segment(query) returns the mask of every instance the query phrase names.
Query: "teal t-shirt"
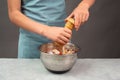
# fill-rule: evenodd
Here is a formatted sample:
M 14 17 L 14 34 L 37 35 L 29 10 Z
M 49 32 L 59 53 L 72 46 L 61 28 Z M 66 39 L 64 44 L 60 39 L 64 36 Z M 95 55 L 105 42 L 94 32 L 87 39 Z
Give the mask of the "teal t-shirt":
M 59 26 L 63 27 L 65 23 L 64 20 L 66 17 L 65 4 L 65 0 L 21 0 L 21 9 L 22 13 L 26 15 L 28 17 L 34 20 L 43 24 L 45 24 L 51 26 Z M 40 57 L 39 46 L 46 43 L 52 41 L 48 39 L 41 35 L 36 34 L 28 31 L 21 28 L 20 29 L 19 43 L 18 48 L 18 58 L 38 58 Z

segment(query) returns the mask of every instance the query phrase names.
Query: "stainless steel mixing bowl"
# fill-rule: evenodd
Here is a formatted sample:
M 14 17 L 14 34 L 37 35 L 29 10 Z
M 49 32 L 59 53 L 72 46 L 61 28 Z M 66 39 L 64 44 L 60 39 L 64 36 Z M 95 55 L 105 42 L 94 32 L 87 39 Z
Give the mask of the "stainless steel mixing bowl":
M 75 53 L 67 54 L 60 55 L 56 54 L 52 54 L 48 52 L 51 52 L 49 51 L 56 47 L 54 45 L 53 43 L 47 43 L 49 44 L 45 44 L 40 47 L 40 51 L 41 55 L 40 58 L 42 62 L 46 69 L 47 69 L 52 72 L 57 73 L 63 73 L 68 71 L 72 68 L 75 63 L 77 59 L 77 50 L 78 50 L 75 46 L 75 45 L 71 43 L 65 44 L 67 45 L 64 45 L 68 47 L 76 50 Z

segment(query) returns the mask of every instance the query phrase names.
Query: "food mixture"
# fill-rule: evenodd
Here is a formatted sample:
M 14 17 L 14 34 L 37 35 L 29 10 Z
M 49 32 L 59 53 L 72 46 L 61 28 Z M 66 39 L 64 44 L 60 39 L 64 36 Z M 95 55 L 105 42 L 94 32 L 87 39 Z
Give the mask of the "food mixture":
M 61 50 L 54 48 L 52 50 L 48 50 L 48 52 L 46 53 L 53 54 L 63 55 L 66 54 L 72 54 L 76 52 L 76 50 L 75 46 L 70 44 L 69 42 L 68 44 L 63 46 L 62 49 L 63 50 Z

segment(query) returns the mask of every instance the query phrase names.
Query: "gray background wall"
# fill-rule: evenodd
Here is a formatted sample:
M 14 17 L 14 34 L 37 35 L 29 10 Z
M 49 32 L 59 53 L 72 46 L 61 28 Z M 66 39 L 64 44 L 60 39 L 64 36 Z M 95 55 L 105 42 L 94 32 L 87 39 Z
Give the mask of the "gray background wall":
M 90 17 L 88 21 L 83 25 L 81 27 L 77 33 L 74 29 L 72 39 L 73 43 L 74 43 L 81 48 L 79 55 L 80 58 L 120 58 L 120 9 L 120 4 L 119 6 L 120 0 L 96 0 L 96 2 L 94 6 L 90 9 Z M 18 27 L 17 27 L 11 23 L 10 22 L 8 18 L 7 9 L 7 1 L 5 0 L 0 0 L 0 57 L 3 58 L 17 57 L 17 50 L 18 34 Z M 81 0 L 66 0 L 67 7 L 66 9 L 68 14 L 71 12 L 80 1 Z

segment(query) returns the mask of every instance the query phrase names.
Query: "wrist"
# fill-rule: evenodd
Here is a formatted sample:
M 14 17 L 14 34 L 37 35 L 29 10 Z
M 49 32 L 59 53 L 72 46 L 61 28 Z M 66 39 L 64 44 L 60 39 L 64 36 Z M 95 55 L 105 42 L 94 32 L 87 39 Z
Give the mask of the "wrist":
M 45 33 L 47 29 L 49 26 L 42 24 L 37 22 L 37 23 L 34 24 L 35 27 L 33 28 L 34 30 L 33 31 L 39 35 L 41 35 L 45 36 Z
M 89 9 L 90 7 L 90 6 L 87 2 L 83 1 L 78 5 L 78 9 L 79 7 L 83 7 Z
M 49 26 L 44 26 L 41 30 L 41 35 L 46 36 L 46 31 L 48 30 Z

